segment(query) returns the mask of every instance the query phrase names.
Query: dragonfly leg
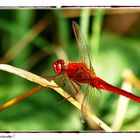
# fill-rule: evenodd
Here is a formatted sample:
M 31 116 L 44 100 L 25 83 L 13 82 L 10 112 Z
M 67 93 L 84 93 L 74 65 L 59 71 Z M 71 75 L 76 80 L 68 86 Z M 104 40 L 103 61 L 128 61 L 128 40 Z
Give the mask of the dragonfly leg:
M 79 87 L 79 90 L 74 83 L 73 84 L 73 80 L 72 82 L 70 79 L 70 83 L 72 86 L 74 91 L 74 95 L 77 95 L 81 87 L 79 83 L 75 81 L 74 81 Z
M 79 83 L 75 82 L 80 88 L 78 89 L 71 79 L 69 79 L 69 81 L 71 85 L 74 92 L 74 94 L 72 95 L 76 96 L 78 93 L 81 87 Z M 74 96 L 68 96 L 70 97 L 65 98 L 68 99 L 72 97 Z
M 55 80 L 63 76 L 63 74 L 57 74 L 59 75 L 51 76 L 46 76 L 42 77 L 50 81 L 53 80 Z
M 58 86 L 47 85 L 47 88 L 59 88 L 63 85 L 64 85 L 65 78 L 63 77 L 61 81 L 56 85 Z

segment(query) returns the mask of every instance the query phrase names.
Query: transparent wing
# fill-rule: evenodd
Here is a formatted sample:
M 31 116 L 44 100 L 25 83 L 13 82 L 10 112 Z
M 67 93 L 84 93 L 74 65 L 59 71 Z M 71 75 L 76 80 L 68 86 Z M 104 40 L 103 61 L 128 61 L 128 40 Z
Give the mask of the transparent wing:
M 85 96 L 82 103 L 82 107 L 85 107 L 89 110 L 95 114 L 98 112 L 100 102 L 102 94 L 101 91 L 98 90 L 94 88 L 89 85 L 86 85 L 85 90 Z
M 90 107 L 90 110 L 95 113 L 97 113 L 99 108 L 102 95 L 101 91 L 100 91 L 95 88 L 92 88 L 90 85 L 89 91 L 88 95 L 89 94 L 87 97 L 87 101 Z
M 81 31 L 77 23 L 73 21 L 72 24 L 73 29 L 76 39 L 77 42 L 80 55 L 81 62 L 85 63 L 88 67 L 89 68 L 94 72 L 95 75 L 95 73 L 93 69 L 90 55 L 89 46 L 88 48 L 87 43 L 84 37 L 84 36 Z

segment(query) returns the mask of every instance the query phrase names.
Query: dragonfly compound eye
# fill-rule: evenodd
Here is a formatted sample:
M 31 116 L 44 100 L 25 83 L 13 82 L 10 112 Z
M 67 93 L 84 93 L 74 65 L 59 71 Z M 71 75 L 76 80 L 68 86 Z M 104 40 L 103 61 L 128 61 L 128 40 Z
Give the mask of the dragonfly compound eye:
M 64 61 L 63 60 L 59 60 L 53 63 L 53 69 L 55 73 L 61 73 L 64 66 Z

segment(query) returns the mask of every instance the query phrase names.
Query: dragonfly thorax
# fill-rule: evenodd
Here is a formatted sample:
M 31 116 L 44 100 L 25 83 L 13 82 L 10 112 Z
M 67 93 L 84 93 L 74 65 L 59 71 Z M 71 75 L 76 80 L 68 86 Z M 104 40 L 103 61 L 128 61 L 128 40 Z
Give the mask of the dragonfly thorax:
M 91 72 L 90 69 L 88 69 L 85 63 L 72 62 L 68 64 L 66 68 L 66 74 L 69 78 L 74 80 L 75 81 L 82 83 L 89 83 L 92 78 Z

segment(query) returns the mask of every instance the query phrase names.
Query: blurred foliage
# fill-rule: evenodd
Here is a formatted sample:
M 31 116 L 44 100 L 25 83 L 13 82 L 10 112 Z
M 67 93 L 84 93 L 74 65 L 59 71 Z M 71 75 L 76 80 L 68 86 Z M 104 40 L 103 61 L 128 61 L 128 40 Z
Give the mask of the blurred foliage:
M 67 10 L 55 9 L 46 10 L 20 9 L 15 10 L 0 10 L 0 55 L 2 60 L 5 53 L 11 49 L 21 38 L 25 36 L 38 21 L 45 17 L 48 24 L 46 28 L 34 39 L 15 56 L 12 60 L 6 63 L 25 69 L 42 76 L 49 75 L 54 75 L 52 68 L 52 63 L 58 59 L 58 55 L 65 59 L 62 52 L 58 49 L 62 49 L 70 61 L 79 61 L 79 57 L 75 39 L 71 25 L 73 20 L 80 24 L 83 32 L 90 43 L 96 42 L 96 49 L 91 47 L 92 52 L 91 53 L 95 70 L 97 75 L 110 83 L 120 87 L 123 80 L 122 77 L 122 72 L 129 67 L 139 78 L 140 62 L 140 27 L 138 26 L 140 23 L 140 11 L 134 12 L 134 9 L 128 10 L 128 14 L 124 11 L 118 13 L 118 10 L 111 10 L 107 12 L 103 10 L 89 9 L 76 9 Z M 80 117 L 80 113 L 77 109 L 55 92 L 49 89 L 44 89 L 29 97 L 23 101 L 1 112 L 0 113 L 0 130 L 89 130 L 88 124 L 82 124 Z M 0 71 L 0 105 L 11 99 L 24 93 L 37 85 L 17 76 L 4 72 Z M 98 110 L 97 116 L 107 124 L 111 126 L 114 119 L 119 95 L 102 91 L 102 96 Z M 124 122 L 120 130 L 140 130 L 140 115 L 139 104 L 132 101 L 130 101 Z M 125 27 L 126 23 L 115 15 L 123 16 L 127 14 L 128 23 L 133 23 L 127 29 L 116 31 L 117 24 L 120 28 Z M 139 91 L 135 88 L 133 88 L 134 93 L 140 96 Z M 116 18 L 115 23 L 109 21 L 114 15 Z M 137 17 L 136 20 L 130 20 L 129 15 Z M 112 30 L 108 24 L 115 27 Z M 94 33 L 94 28 L 98 28 Z M 94 36 L 98 40 L 94 41 Z M 96 20 L 96 25 L 93 24 Z M 115 13 L 111 15 L 108 13 Z

